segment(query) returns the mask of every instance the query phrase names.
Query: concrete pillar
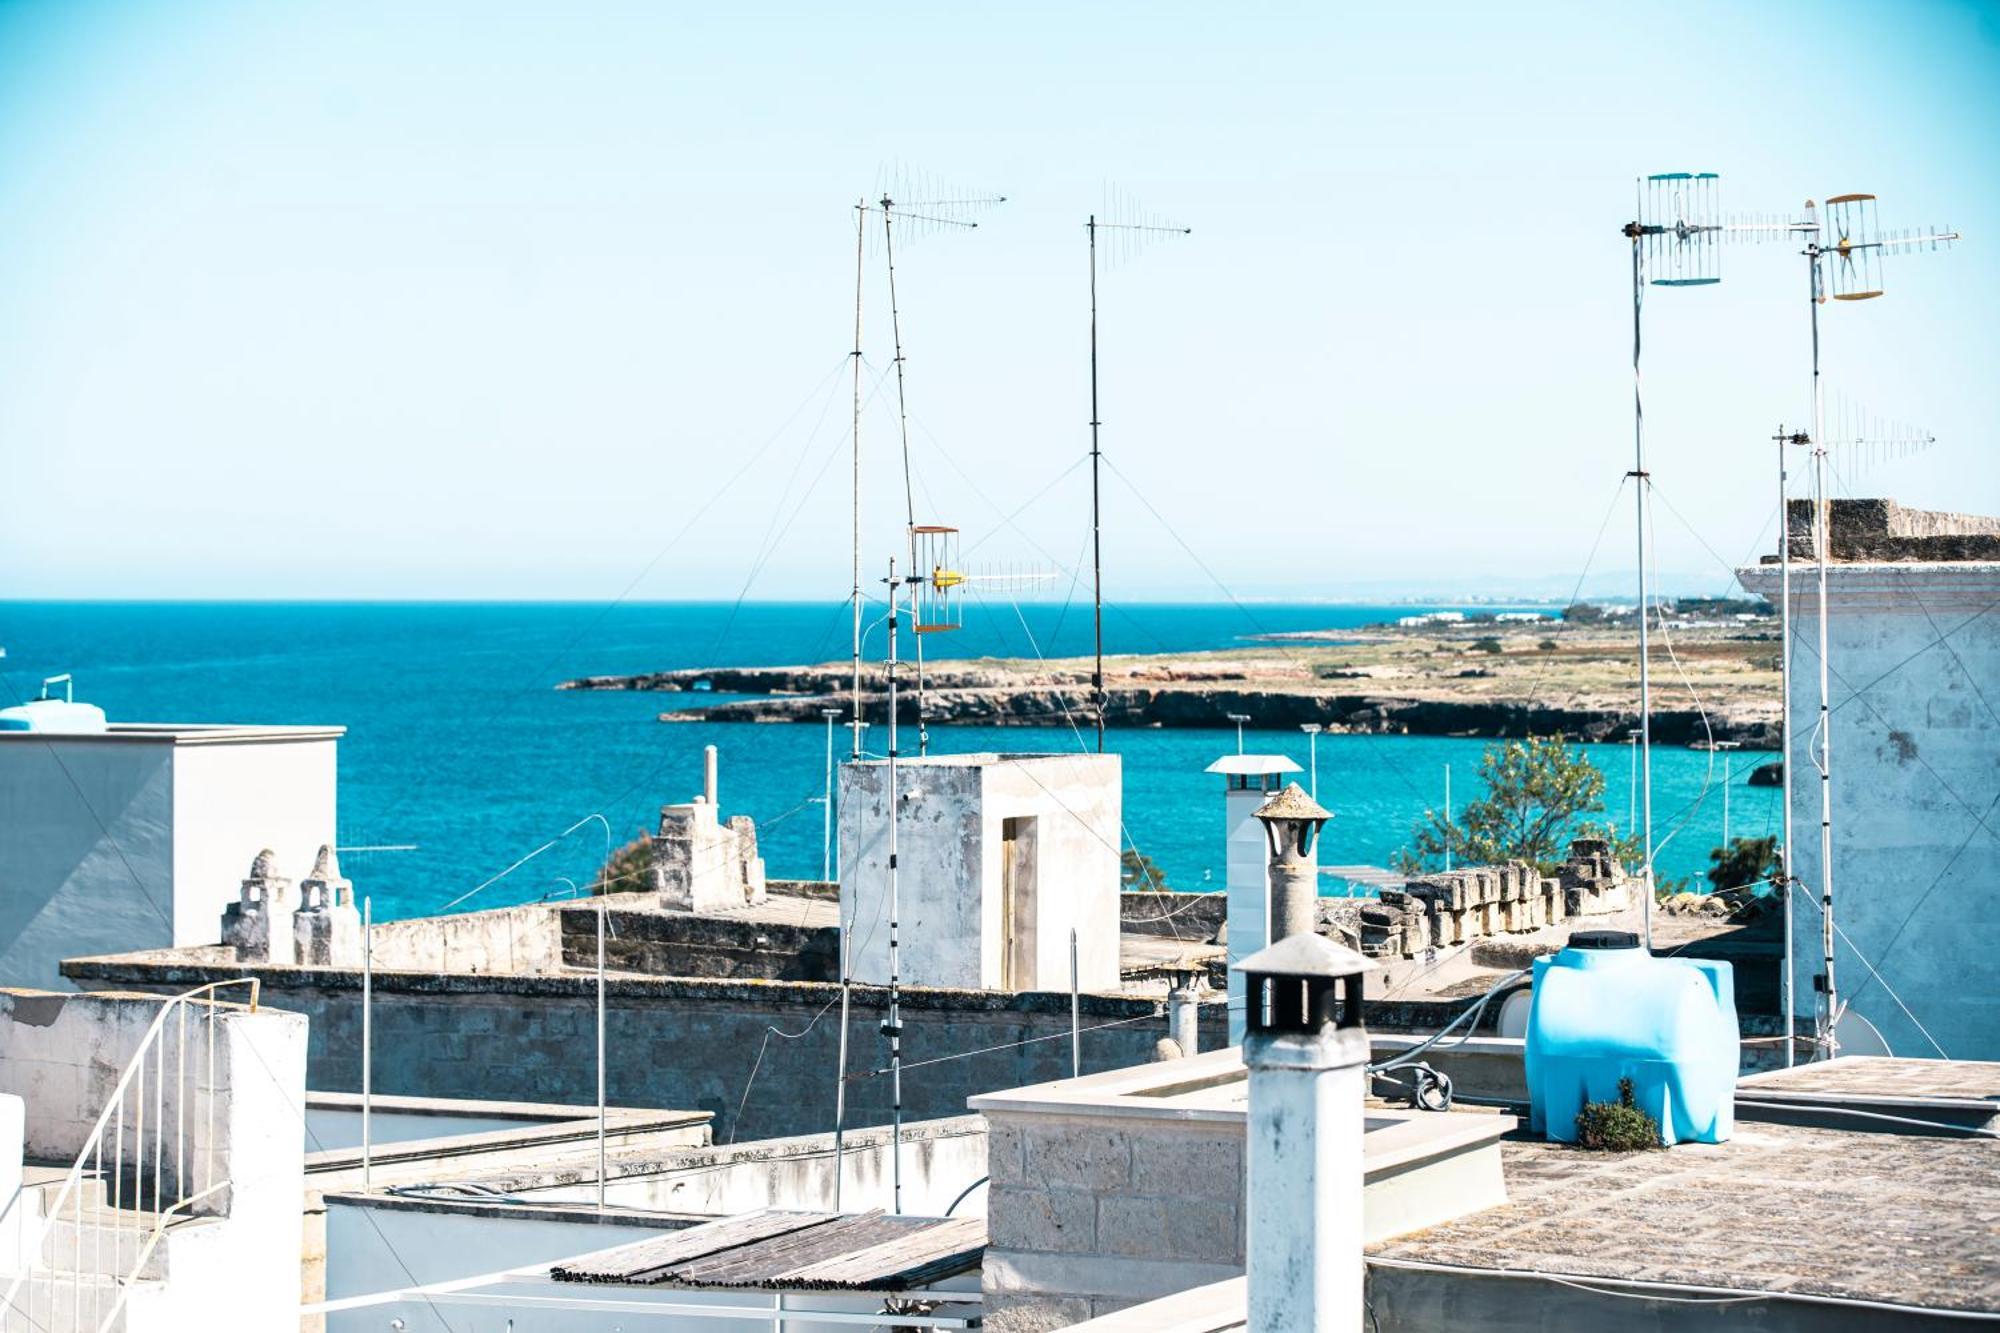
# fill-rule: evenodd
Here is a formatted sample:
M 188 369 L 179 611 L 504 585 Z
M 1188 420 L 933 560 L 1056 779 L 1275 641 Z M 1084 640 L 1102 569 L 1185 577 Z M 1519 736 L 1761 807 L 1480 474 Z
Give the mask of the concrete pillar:
M 714 744 L 704 746 L 704 796 L 706 803 L 712 807 L 719 806 L 718 759 L 718 750 Z
M 1360 1025 L 1361 975 L 1371 963 L 1315 934 L 1293 936 L 1243 963 L 1251 1006 L 1243 1048 L 1248 1074 L 1246 1245 L 1249 1329 L 1256 1333 L 1359 1333 L 1363 1326 L 1362 1200 L 1365 1067 L 1370 1053 L 1366 1030 Z
M 1182 1057 L 1198 1054 L 1199 1040 L 1198 1030 L 1199 1010 L 1198 994 L 1190 982 L 1183 982 L 1170 992 L 1168 999 L 1169 1015 L 1169 1036 L 1176 1043 Z

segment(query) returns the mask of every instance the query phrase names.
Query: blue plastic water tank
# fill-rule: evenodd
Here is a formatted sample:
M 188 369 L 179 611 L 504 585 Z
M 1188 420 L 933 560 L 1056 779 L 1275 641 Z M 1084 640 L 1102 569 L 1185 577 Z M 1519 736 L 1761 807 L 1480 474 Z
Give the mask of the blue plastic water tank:
M 1652 957 L 1629 932 L 1577 931 L 1562 951 L 1534 962 L 1532 1000 L 1525 1045 L 1525 1069 L 1531 1104 L 1531 1129 L 1557 1141 L 1575 1141 L 1575 1119 L 1586 1102 L 1617 1102 L 1621 1079 L 1631 1078 L 1636 1105 L 1658 1120 L 1665 1143 L 1726 1141 L 1733 1133 L 1733 1093 L 1741 1054 L 1730 964 L 1723 962 Z
M 74 702 L 70 675 L 66 674 L 45 678 L 39 698 L 0 710 L 0 731 L 11 731 L 68 734 L 97 734 L 107 731 L 107 721 L 103 710 L 93 705 Z M 58 684 L 64 685 L 63 698 L 52 698 L 50 686 Z

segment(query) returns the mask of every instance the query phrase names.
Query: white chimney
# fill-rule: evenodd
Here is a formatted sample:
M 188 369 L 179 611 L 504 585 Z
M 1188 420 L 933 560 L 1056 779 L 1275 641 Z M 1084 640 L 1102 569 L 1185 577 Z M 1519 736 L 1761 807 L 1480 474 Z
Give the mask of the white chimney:
M 1261 1333 L 1356 1333 L 1364 1326 L 1362 1197 L 1365 1069 L 1370 1050 L 1362 1019 L 1362 977 L 1374 964 L 1316 934 L 1295 934 L 1242 962 L 1249 1005 L 1243 1051 L 1249 1081 L 1246 1244 L 1249 1330 Z
M 1277 790 L 1281 774 L 1300 772 L 1298 764 L 1283 756 L 1232 754 L 1216 761 L 1205 770 L 1225 776 L 1225 890 L 1227 897 L 1227 956 L 1229 964 L 1229 1044 L 1240 1044 L 1244 1029 L 1242 1006 L 1243 991 L 1237 964 L 1272 941 L 1268 930 L 1268 855 L 1266 834 L 1254 815 Z

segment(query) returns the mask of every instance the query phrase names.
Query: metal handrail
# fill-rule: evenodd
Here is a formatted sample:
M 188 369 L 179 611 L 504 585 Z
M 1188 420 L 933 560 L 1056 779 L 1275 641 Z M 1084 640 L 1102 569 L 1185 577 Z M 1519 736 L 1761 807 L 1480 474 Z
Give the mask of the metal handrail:
M 0 1322 L 20 1308 L 15 1303 L 23 1284 L 40 1271 L 51 1276 L 51 1305 L 55 1300 L 54 1282 L 65 1270 L 52 1264 L 46 1271 L 38 1267 L 53 1232 L 68 1205 L 72 1227 L 70 1265 L 73 1323 L 80 1328 L 85 1280 L 110 1280 L 117 1292 L 112 1310 L 98 1320 L 100 1330 L 108 1326 L 123 1306 L 128 1289 L 151 1256 L 170 1220 L 193 1204 L 228 1187 L 229 1181 L 214 1181 L 214 1021 L 218 990 L 246 985 L 250 992 L 248 1012 L 257 1012 L 262 983 L 254 976 L 215 981 L 166 998 L 144 1033 L 66 1175 L 32 1242 L 23 1246 L 23 1265 L 0 1298 Z M 111 1263 L 115 1271 L 125 1230 L 117 1214 L 123 1210 L 124 1150 L 127 1095 L 135 1090 L 133 1204 L 137 1207 L 145 1191 L 146 1065 L 150 1057 L 154 1070 L 151 1100 L 154 1107 L 152 1197 L 157 1220 L 140 1244 L 134 1264 L 108 1274 L 103 1269 L 103 1224 L 93 1227 L 93 1264 L 87 1273 L 83 1261 L 84 1237 L 81 1186 L 86 1171 L 108 1185 L 113 1230 Z M 189 1194 L 186 1188 L 186 1132 L 187 1016 L 197 1000 L 206 1006 L 207 1068 L 210 1081 L 207 1148 L 211 1180 L 200 1190 Z M 177 1080 L 174 1182 L 179 1198 L 162 1208 L 165 1150 L 165 1030 L 170 1016 L 181 1017 Z M 107 1129 L 113 1132 L 111 1176 L 104 1177 L 104 1140 Z M 93 1292 L 93 1313 L 102 1303 Z

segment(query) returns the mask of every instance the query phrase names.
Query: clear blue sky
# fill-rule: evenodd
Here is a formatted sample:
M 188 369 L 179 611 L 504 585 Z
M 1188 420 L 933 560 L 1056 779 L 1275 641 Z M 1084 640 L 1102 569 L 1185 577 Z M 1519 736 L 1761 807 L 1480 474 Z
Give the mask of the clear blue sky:
M 1988 4 L 1651 6 L 355 4 L 0 3 L 0 596 L 613 597 L 728 483 L 632 595 L 841 597 L 847 581 L 844 364 L 852 302 L 851 204 L 898 164 L 1011 199 L 974 234 L 928 236 L 898 255 L 922 518 L 957 523 L 982 560 L 1074 563 L 1085 547 L 1085 474 L 1046 490 L 1087 448 L 1082 223 L 1108 180 L 1196 229 L 1105 276 L 1105 449 L 1174 534 L 1116 476 L 1108 479 L 1109 564 L 1116 596 L 1218 596 L 1183 542 L 1238 596 L 1346 596 L 1465 587 L 1566 590 L 1605 514 L 1630 454 L 1626 221 L 1635 174 L 1692 167 L 1722 172 L 1728 206 L 1777 212 L 1838 191 L 1873 190 L 1889 225 L 1954 224 L 1968 237 L 1953 253 L 1892 262 L 1886 300 L 1827 310 L 1828 383 L 1853 402 L 1933 429 L 1936 448 L 1848 480 L 1916 504 L 2000 513 L 1993 334 L 2000 309 L 2000 19 Z M 1711 586 L 1769 531 L 1773 425 L 1800 419 L 1807 391 L 1803 261 L 1778 244 L 1729 253 L 1720 289 L 1656 294 L 1648 315 L 1651 442 L 1661 508 L 1662 565 L 1673 581 Z M 878 398 L 868 418 L 871 568 L 894 549 L 902 505 L 892 415 Z M 890 365 L 876 250 L 868 304 L 870 375 Z M 1618 509 L 1595 568 L 1630 569 L 1631 517 Z

